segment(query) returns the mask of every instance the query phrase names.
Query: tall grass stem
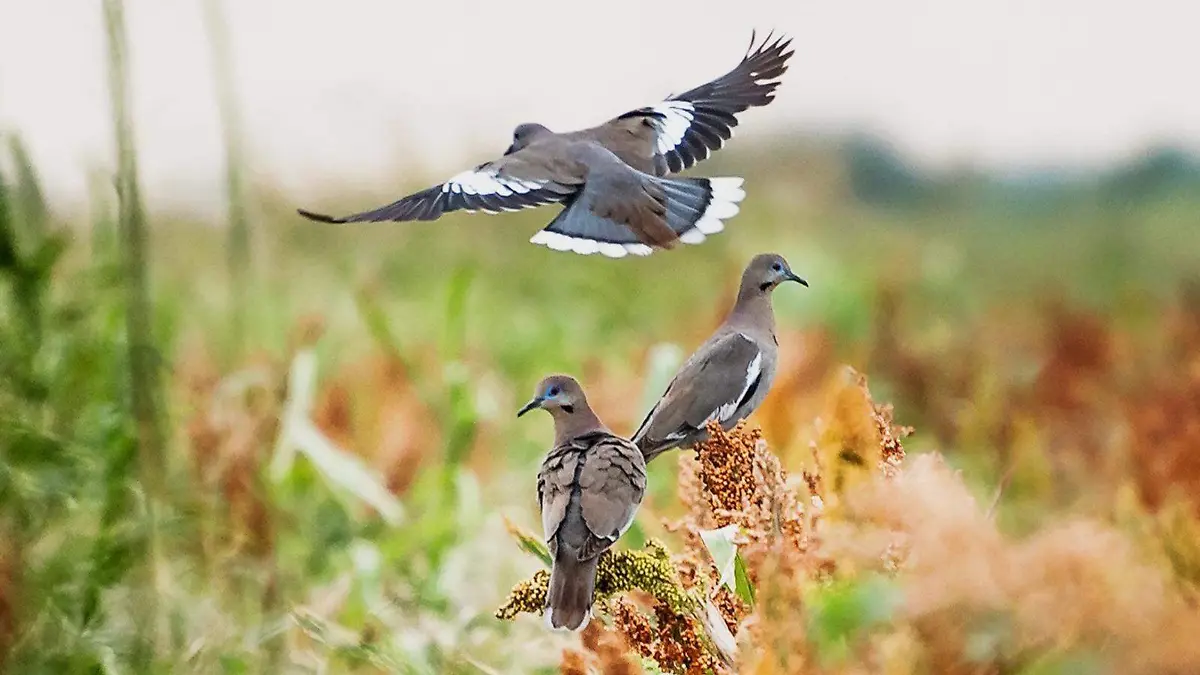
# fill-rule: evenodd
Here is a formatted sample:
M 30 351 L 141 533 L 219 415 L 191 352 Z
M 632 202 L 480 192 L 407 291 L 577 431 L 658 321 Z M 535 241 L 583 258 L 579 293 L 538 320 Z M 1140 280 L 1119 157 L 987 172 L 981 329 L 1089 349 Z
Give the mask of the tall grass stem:
M 154 653 L 162 653 L 169 636 L 165 615 L 161 614 L 160 589 L 166 578 L 159 572 L 160 546 L 156 517 L 157 506 L 164 494 L 165 471 L 164 440 L 157 398 L 160 390 L 152 332 L 147 255 L 148 238 L 145 213 L 140 193 L 131 106 L 132 98 L 128 75 L 129 69 L 125 16 L 122 0 L 104 0 L 103 8 L 107 38 L 107 56 L 113 127 L 117 154 L 117 190 L 126 304 L 125 311 L 129 366 L 131 405 L 137 433 L 141 483 L 145 498 L 145 512 L 149 526 L 147 610 L 141 620 L 151 619 L 155 638 Z
M 239 354 L 244 345 L 246 326 L 246 298 L 250 294 L 251 272 L 251 244 L 243 176 L 242 127 L 238 107 L 231 50 L 223 0 L 203 0 L 204 20 L 211 48 L 212 67 L 216 91 L 216 101 L 221 122 L 224 151 L 228 228 L 227 259 L 232 309 L 231 325 L 235 352 Z

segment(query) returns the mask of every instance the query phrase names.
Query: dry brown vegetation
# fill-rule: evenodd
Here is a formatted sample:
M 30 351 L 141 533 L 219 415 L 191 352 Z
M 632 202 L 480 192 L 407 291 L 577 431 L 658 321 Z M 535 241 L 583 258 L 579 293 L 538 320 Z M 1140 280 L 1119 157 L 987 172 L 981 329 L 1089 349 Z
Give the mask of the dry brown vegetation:
M 1139 468 L 1134 477 L 1141 503 L 1115 506 L 1111 518 L 1051 514 L 1027 535 L 1009 534 L 996 524 L 994 495 L 977 496 L 936 451 L 907 457 L 901 440 L 913 430 L 895 425 L 890 406 L 874 403 L 864 378 L 851 370 L 830 373 L 810 437 L 810 455 L 791 477 L 756 429 L 743 423 L 726 434 L 714 426 L 712 438 L 682 460 L 677 489 L 687 516 L 666 526 L 680 535 L 680 552 L 672 557 L 676 584 L 696 598 L 710 597 L 737 641 L 736 662 L 724 663 L 702 621 L 676 612 L 647 592 L 605 599 L 604 610 L 584 634 L 584 650 L 567 650 L 561 667 L 564 673 L 637 672 L 620 647 L 640 657 L 645 671 L 680 673 L 962 673 L 1077 672 L 1188 673 L 1200 671 L 1200 614 L 1195 587 L 1197 521 L 1193 509 L 1163 511 L 1163 486 L 1191 479 L 1183 467 L 1196 449 L 1197 395 L 1195 372 L 1184 371 L 1153 382 L 1130 401 L 1130 448 L 1136 461 L 1152 447 L 1160 448 L 1160 464 Z M 1062 348 L 1061 338 L 1031 392 L 1042 409 L 1078 411 L 1108 398 L 1083 394 L 1111 365 L 1094 346 L 1106 344 L 1093 320 L 1064 318 L 1058 329 L 1075 333 L 1089 348 Z M 731 524 L 740 525 L 739 550 L 755 589 L 755 607 L 717 583 L 718 573 L 698 533 Z
M 1200 578 L 1200 303 L 1186 291 L 1150 334 L 1166 338 L 1156 346 L 1095 314 L 1054 303 L 1045 307 L 1040 342 L 1020 332 L 990 338 L 1041 355 L 1034 375 L 1024 380 L 997 378 L 1011 355 L 993 343 L 953 343 L 945 352 L 923 352 L 884 338 L 873 341 L 869 357 L 933 429 L 920 454 L 906 457 L 904 444 L 915 430 L 895 423 L 893 408 L 874 400 L 863 375 L 838 363 L 829 335 L 821 329 L 781 333 L 785 365 L 767 402 L 752 421 L 680 455 L 675 492 L 679 508 L 661 504 L 661 529 L 670 542 L 612 556 L 600 573 L 601 617 L 590 626 L 580 649 L 566 649 L 560 666 L 565 673 L 702 672 L 791 673 L 1016 673 L 1107 666 L 1131 673 L 1189 673 L 1200 669 L 1200 650 L 1189 636 L 1200 628 L 1196 586 Z M 246 387 L 230 395 L 210 363 L 190 352 L 179 379 L 195 412 L 186 428 L 198 477 L 219 495 L 229 523 L 207 547 L 263 555 L 272 545 L 272 516 L 255 480 L 276 431 L 286 363 L 264 359 L 246 362 Z M 324 379 L 312 417 L 325 434 L 378 468 L 392 493 L 403 496 L 444 444 L 437 415 L 419 393 L 406 365 L 378 351 L 341 367 Z M 755 592 L 754 603 L 723 586 L 699 532 L 738 525 L 737 547 Z M 971 485 L 936 451 L 938 447 L 994 447 L 995 481 Z M 600 398 L 619 411 L 632 396 L 598 361 L 588 368 Z M 539 611 L 545 580 L 543 573 L 515 591 L 502 616 Z M 701 604 L 710 601 L 736 642 L 735 653 L 717 648 Z M 880 337 L 898 330 L 899 301 L 883 303 Z M 301 326 L 297 344 L 315 339 L 314 328 Z M 476 470 L 486 474 L 495 460 L 483 453 Z M 827 608 L 844 602 L 848 619 Z

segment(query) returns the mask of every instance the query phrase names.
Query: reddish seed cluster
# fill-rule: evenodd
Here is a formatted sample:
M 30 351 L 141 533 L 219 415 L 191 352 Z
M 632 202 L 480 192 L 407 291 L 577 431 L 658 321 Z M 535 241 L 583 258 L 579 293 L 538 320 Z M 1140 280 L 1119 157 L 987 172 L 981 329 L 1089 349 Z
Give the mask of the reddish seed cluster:
M 880 459 L 878 465 L 885 478 L 893 478 L 898 474 L 905 455 L 901 440 L 913 432 L 912 427 L 898 427 L 893 424 L 893 406 L 889 404 L 873 404 L 871 416 L 876 425 L 880 438 Z
M 186 400 L 192 411 L 185 428 L 190 457 L 197 477 L 205 488 L 219 494 L 226 507 L 227 527 L 221 530 L 225 537 L 221 540 L 205 540 L 203 545 L 259 556 L 266 556 L 274 547 L 274 528 L 262 489 L 257 480 L 278 431 L 281 405 L 282 370 L 277 363 L 263 362 L 245 370 L 259 378 L 255 384 L 236 391 L 227 385 L 223 388 L 214 365 L 202 354 L 192 354 L 180 364 Z
M 564 649 L 562 659 L 560 665 L 560 672 L 563 675 L 590 675 L 591 672 L 588 666 L 586 658 L 582 652 L 572 649 Z
M 563 660 L 559 671 L 565 675 L 588 675 L 593 672 L 602 675 L 640 675 L 644 672 L 628 645 L 618 632 L 605 629 L 601 621 L 593 619 L 581 633 L 581 643 L 586 651 L 564 650 Z
M 816 527 L 825 486 L 819 460 L 804 473 L 799 495 L 778 457 L 769 450 L 760 431 L 743 421 L 728 432 L 710 424 L 709 439 L 696 445 L 691 456 L 681 459 L 677 490 L 688 512 L 681 521 L 665 524 L 668 530 L 680 533 L 685 546 L 668 560 L 679 589 L 697 598 L 708 598 L 740 644 L 752 645 L 750 651 L 739 658 L 743 667 L 763 659 L 791 664 L 783 672 L 793 672 L 804 660 L 788 653 L 806 641 L 804 622 L 778 621 L 775 617 L 802 602 L 804 583 L 832 573 L 832 562 L 821 548 Z M 633 593 L 613 597 L 604 605 L 612 619 L 612 640 L 596 621 L 583 634 L 584 652 L 566 652 L 562 666 L 563 673 L 593 672 L 622 674 L 640 672 L 633 660 L 617 657 L 631 651 L 654 661 L 665 674 L 730 673 L 700 622 L 652 593 Z M 884 477 L 896 477 L 905 455 L 901 440 L 910 430 L 894 426 L 891 407 L 873 404 L 863 378 L 853 372 L 854 378 L 832 396 L 841 414 L 853 407 L 859 411 L 850 437 L 861 440 L 862 456 L 876 460 Z M 757 595 L 757 612 L 729 588 L 718 584 L 719 575 L 699 533 L 732 524 L 739 526 L 738 550 Z M 891 551 L 893 569 L 900 564 L 898 551 Z M 666 550 L 660 550 L 661 562 L 667 563 Z M 656 585 L 666 591 L 666 579 Z
M 699 675 L 722 672 L 718 663 L 710 653 L 694 622 L 690 618 L 675 612 L 662 603 L 653 603 L 653 619 L 627 599 L 613 601 L 611 609 L 616 629 L 628 644 L 632 645 L 641 655 L 654 661 L 662 671 L 684 675 Z
M 756 487 L 754 472 L 746 470 L 755 464 L 756 445 L 761 438 L 761 431 L 755 428 L 747 432 L 745 428 L 746 424 L 743 420 L 729 433 L 723 432 L 717 423 L 709 425 L 710 439 L 694 447 L 695 456 L 700 464 L 699 477 L 715 526 L 722 527 L 737 521 L 738 517 L 754 500 Z

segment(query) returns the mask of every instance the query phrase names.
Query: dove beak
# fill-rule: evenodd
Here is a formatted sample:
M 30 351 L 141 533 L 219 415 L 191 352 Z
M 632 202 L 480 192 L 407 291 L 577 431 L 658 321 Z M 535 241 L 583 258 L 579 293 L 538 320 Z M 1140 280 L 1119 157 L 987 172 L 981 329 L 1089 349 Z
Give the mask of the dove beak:
M 804 279 L 798 276 L 793 273 L 789 272 L 786 280 L 794 281 L 806 287 L 809 286 L 808 282 Z
M 534 398 L 524 405 L 517 413 L 517 417 L 520 417 L 532 410 L 540 407 L 545 400 L 541 398 Z

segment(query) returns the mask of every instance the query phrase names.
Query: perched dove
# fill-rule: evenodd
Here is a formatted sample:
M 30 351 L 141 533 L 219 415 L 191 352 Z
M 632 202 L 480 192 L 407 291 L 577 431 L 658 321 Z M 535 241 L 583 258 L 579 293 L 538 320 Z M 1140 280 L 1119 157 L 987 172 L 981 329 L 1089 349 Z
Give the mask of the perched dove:
M 775 375 L 778 345 L 774 332 L 774 316 L 770 294 L 781 283 L 792 280 L 806 286 L 807 282 L 794 274 L 783 256 L 768 253 L 755 256 L 744 269 L 738 294 L 732 309 L 720 327 L 685 362 L 631 439 L 642 451 L 647 462 L 667 450 L 692 445 L 707 438 L 705 426 L 711 420 L 718 420 L 723 428 L 728 429 L 753 412 L 765 398 Z
M 532 400 L 519 410 L 518 417 L 535 408 L 546 409 L 553 417 L 555 428 L 554 445 L 544 460 L 538 476 L 538 498 L 546 541 L 553 563 L 546 603 L 546 622 L 553 629 L 581 630 L 591 615 L 598 559 L 631 525 L 646 488 L 646 471 L 641 452 L 631 442 L 612 434 L 592 411 L 578 382 L 569 376 L 553 375 L 541 380 Z

